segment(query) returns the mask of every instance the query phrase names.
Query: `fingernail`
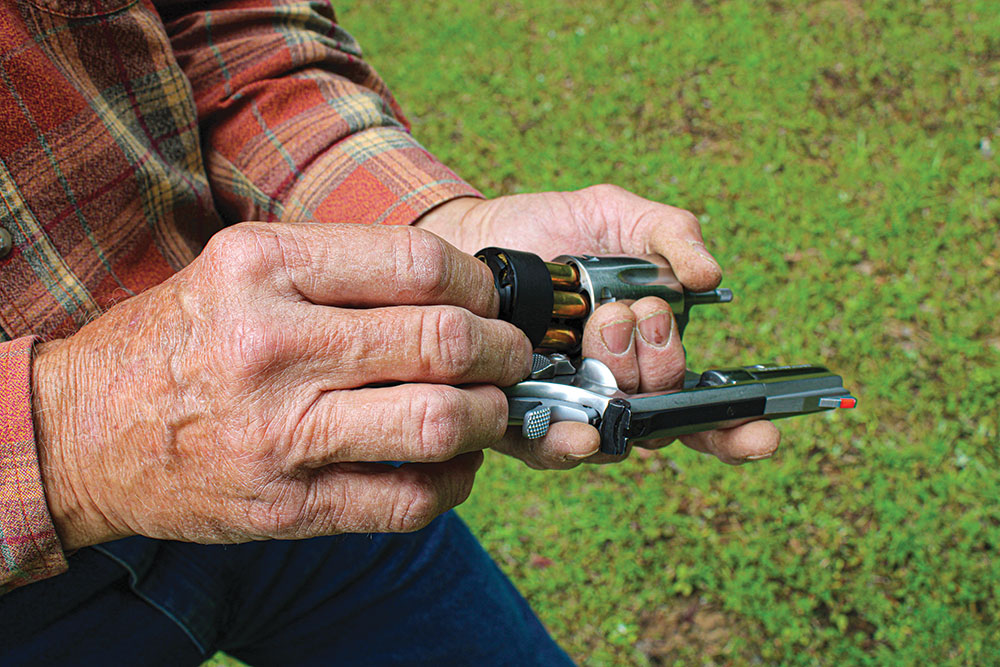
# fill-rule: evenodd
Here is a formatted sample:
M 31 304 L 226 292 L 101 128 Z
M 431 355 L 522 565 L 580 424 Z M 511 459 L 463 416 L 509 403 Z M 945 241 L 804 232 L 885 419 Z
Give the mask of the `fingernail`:
M 614 322 L 604 325 L 600 331 L 603 342 L 610 353 L 618 355 L 622 354 L 628 350 L 631 344 L 634 328 L 633 322 L 627 320 Z
M 637 327 L 642 338 L 649 344 L 656 347 L 661 347 L 669 343 L 673 332 L 673 321 L 667 311 L 660 311 L 646 316 L 639 321 Z
M 756 455 L 751 455 L 744 458 L 745 461 L 755 461 L 767 459 L 772 457 L 773 452 L 768 453 Z
M 592 451 L 585 453 L 569 453 L 565 454 L 562 458 L 568 461 L 577 461 L 581 460 L 586 459 L 598 453 L 599 446 Z
M 696 241 L 688 241 L 689 244 L 696 253 L 704 259 L 717 266 L 719 266 L 718 262 L 708 252 L 704 243 Z

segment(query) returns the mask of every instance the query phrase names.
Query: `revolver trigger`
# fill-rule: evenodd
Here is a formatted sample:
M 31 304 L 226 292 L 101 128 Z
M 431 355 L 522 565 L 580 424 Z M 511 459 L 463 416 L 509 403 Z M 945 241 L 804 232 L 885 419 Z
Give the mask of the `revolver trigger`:
M 532 363 L 530 377 L 533 380 L 537 380 L 548 379 L 554 377 L 555 371 L 555 365 L 549 357 L 536 353 L 532 354 Z
M 532 356 L 532 364 L 530 378 L 532 380 L 544 380 L 551 379 L 557 376 L 572 375 L 577 371 L 566 355 L 555 353 L 548 355 L 534 353 Z

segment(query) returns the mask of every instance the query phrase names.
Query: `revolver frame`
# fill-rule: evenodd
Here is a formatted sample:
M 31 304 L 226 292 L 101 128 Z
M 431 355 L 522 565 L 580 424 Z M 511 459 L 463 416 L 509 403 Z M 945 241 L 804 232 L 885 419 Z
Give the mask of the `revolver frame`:
M 526 380 L 504 390 L 508 397 L 510 424 L 522 426 L 522 435 L 531 440 L 545 435 L 550 424 L 557 421 L 577 421 L 595 426 L 601 434 L 601 452 L 617 456 L 624 454 L 632 440 L 670 438 L 689 433 L 730 426 L 757 419 L 773 419 L 855 406 L 857 400 L 844 389 L 841 377 L 820 366 L 775 366 L 763 365 L 709 370 L 700 374 L 687 371 L 683 388 L 675 391 L 631 395 L 620 391 L 609 368 L 595 359 L 583 359 L 577 367 L 563 354 L 544 355 L 534 354 L 532 375 Z

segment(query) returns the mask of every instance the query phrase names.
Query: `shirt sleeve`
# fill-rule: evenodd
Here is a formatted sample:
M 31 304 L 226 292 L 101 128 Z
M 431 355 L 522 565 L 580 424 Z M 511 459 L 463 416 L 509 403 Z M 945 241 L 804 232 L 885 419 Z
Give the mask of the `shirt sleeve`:
M 267 220 L 408 224 L 433 207 L 457 196 L 482 196 L 424 149 L 412 136 L 397 103 L 372 67 L 363 60 L 358 43 L 337 24 L 329 3 L 288 0 L 231 0 L 207 4 L 156 2 L 179 63 L 190 81 L 196 103 L 205 161 L 216 203 L 226 221 Z
M 33 337 L 24 337 L 0 344 L 0 595 L 19 586 L 61 573 L 67 569 L 67 563 L 50 517 L 43 490 L 34 437 L 30 392 Z

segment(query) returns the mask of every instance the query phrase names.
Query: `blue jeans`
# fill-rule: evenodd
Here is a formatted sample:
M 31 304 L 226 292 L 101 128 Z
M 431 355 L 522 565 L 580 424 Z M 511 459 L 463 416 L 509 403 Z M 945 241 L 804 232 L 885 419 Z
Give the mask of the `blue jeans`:
M 264 542 L 235 545 L 200 545 L 133 538 L 81 550 L 72 556 L 68 573 L 0 595 L 0 664 L 197 665 L 220 649 L 252 665 L 572 665 L 570 659 L 551 639 L 530 608 L 454 513 L 447 513 L 420 532 L 401 535 L 345 535 L 294 542 Z

